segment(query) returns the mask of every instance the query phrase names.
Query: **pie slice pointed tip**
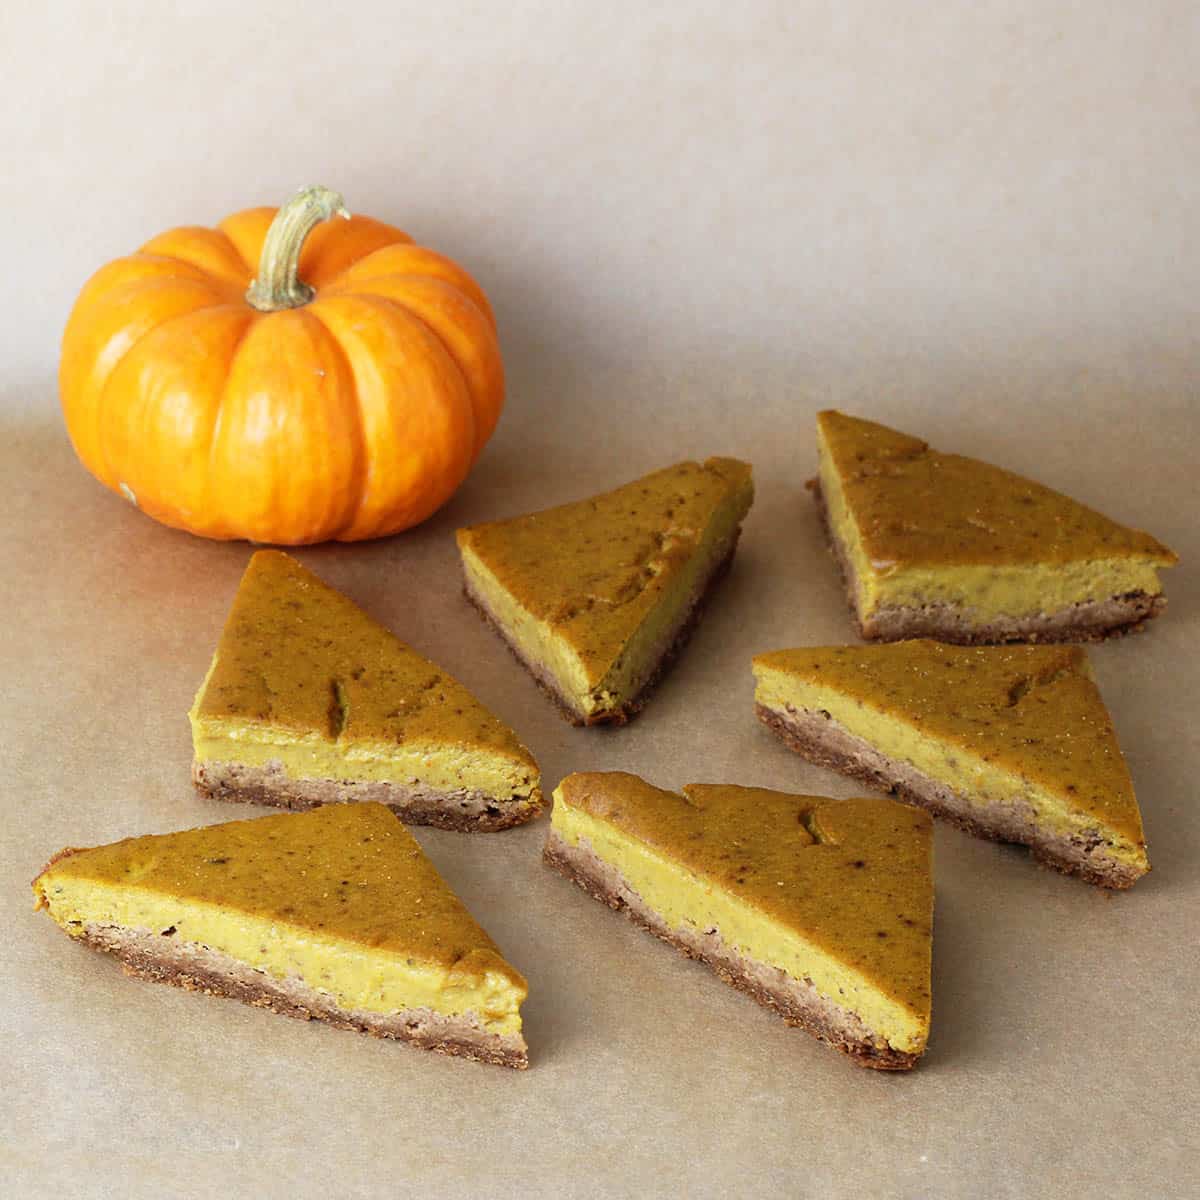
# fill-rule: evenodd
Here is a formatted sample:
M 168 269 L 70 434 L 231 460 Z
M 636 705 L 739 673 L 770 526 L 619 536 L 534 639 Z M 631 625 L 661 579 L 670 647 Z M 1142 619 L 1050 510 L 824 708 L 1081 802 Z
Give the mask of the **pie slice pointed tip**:
M 636 923 L 713 968 L 720 977 L 865 1066 L 896 1071 L 913 1067 L 924 1050 L 929 1032 L 933 893 L 931 823 L 927 813 L 880 797 L 840 800 L 728 785 L 691 784 L 678 793 L 660 789 L 627 772 L 570 774 L 556 789 L 544 860 L 602 902 L 624 911 Z
M 131 974 L 245 1001 L 283 1014 L 319 1020 L 449 1053 L 514 1067 L 528 1065 L 519 1012 L 528 987 L 422 852 L 414 838 L 386 806 L 368 802 L 233 822 L 175 833 L 131 838 L 110 845 L 60 852 L 32 883 L 37 901 L 71 937 L 119 957 Z
M 1121 524 L 1054 490 L 983 461 L 933 450 L 926 442 L 877 423 L 827 409 L 818 415 L 819 476 L 813 485 L 831 544 L 842 567 L 850 605 L 864 638 L 890 640 L 927 636 L 960 643 L 1093 640 L 1136 629 L 1166 606 L 1157 572 L 1178 562 L 1175 553 L 1147 533 Z
M 415 651 L 289 555 L 269 550 L 254 553 L 244 574 L 211 665 L 190 711 L 195 755 L 193 777 L 200 792 L 213 798 L 250 801 L 300 809 L 328 802 L 374 800 L 388 804 L 407 821 L 465 830 L 499 829 L 533 819 L 542 806 L 538 766 L 516 735 L 455 679 Z
M 625 723 L 639 711 L 651 689 L 685 644 L 701 614 L 708 593 L 731 562 L 743 521 L 754 499 L 751 466 L 732 458 L 711 458 L 704 462 L 682 462 L 597 496 L 518 517 L 458 530 L 467 596 L 568 719 L 575 724 Z

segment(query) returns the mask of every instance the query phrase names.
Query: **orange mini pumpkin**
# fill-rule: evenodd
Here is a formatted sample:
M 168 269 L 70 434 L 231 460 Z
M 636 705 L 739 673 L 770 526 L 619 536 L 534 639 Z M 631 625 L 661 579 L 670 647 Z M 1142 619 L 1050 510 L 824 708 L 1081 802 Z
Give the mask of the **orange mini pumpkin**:
M 85 285 L 63 336 L 60 390 L 68 431 L 80 460 L 100 481 L 167 525 L 207 537 L 287 544 L 358 540 L 392 534 L 426 519 L 455 492 L 491 434 L 503 403 L 504 380 L 494 318 L 484 292 L 462 269 L 389 225 L 346 213 L 340 196 L 324 188 L 308 188 L 281 209 L 255 208 L 227 217 L 217 228 L 185 227 L 162 234 L 135 254 L 107 264 Z

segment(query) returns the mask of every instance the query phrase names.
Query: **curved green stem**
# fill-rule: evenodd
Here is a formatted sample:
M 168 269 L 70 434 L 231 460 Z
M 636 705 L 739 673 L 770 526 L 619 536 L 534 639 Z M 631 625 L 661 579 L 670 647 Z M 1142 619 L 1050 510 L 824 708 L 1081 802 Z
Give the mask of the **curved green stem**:
M 307 303 L 314 297 L 313 289 L 298 278 L 299 257 L 305 240 L 316 225 L 335 216 L 346 219 L 350 216 L 339 193 L 318 185 L 302 189 L 295 197 L 280 208 L 266 234 L 260 258 L 258 274 L 246 293 L 246 300 L 252 307 L 265 312 L 297 307 Z

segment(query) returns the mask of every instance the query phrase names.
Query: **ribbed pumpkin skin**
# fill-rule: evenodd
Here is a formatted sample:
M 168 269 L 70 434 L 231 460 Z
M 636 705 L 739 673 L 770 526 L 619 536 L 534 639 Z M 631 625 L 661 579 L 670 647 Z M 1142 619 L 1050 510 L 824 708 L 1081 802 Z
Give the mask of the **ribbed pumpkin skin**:
M 493 314 L 483 291 L 460 267 L 389 226 L 364 216 L 319 225 L 307 236 L 300 259 L 300 277 L 316 290 L 310 304 L 275 312 L 259 312 L 245 301 L 275 208 L 254 208 L 229 217 L 215 229 L 187 226 L 154 238 L 137 253 L 105 265 L 83 288 L 64 332 L 59 388 L 68 432 L 80 460 L 102 482 L 163 523 L 207 537 L 293 545 L 335 540 L 353 541 L 395 533 L 427 518 L 456 491 L 493 430 L 505 398 L 503 371 Z

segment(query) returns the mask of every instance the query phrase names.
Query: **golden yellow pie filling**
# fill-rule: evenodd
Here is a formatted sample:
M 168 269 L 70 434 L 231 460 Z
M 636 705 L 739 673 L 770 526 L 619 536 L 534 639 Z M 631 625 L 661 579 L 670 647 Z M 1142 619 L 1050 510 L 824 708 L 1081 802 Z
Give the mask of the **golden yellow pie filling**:
M 193 707 L 191 717 L 195 761 L 279 768 L 289 778 L 299 780 L 334 780 L 356 782 L 385 782 L 449 792 L 465 790 L 508 799 L 530 799 L 540 796 L 539 776 L 535 767 L 451 744 L 436 735 L 424 743 L 414 740 L 400 744 L 381 742 L 332 742 L 317 734 L 298 734 L 283 728 L 204 717 Z
M 866 620 L 885 607 L 961 606 L 978 622 L 1047 614 L 1075 605 L 1139 593 L 1154 597 L 1162 592 L 1157 570 L 1176 564 L 1176 555 L 1150 535 L 1125 527 L 1050 489 L 978 460 L 939 453 L 917 438 L 830 410 L 818 415 L 819 481 L 832 535 L 849 562 L 859 619 Z
M 141 931 L 207 948 L 279 980 L 298 980 L 346 1010 L 388 1014 L 421 1007 L 446 1016 L 473 1016 L 483 1030 L 502 1035 L 521 1031 L 520 1008 L 528 987 L 437 873 L 403 825 L 383 805 L 364 803 L 236 822 L 172 834 L 134 838 L 93 849 L 70 852 L 50 864 L 33 883 L 37 901 L 70 936 L 82 937 L 92 928 Z
M 678 464 L 601 496 L 522 517 L 459 530 L 457 536 L 469 592 L 483 605 L 533 671 L 548 674 L 569 705 L 585 717 L 618 707 L 643 689 L 711 574 L 732 549 L 738 529 L 753 501 L 752 468 L 736 459 L 716 458 Z
M 552 830 L 571 847 L 585 845 L 620 876 L 670 930 L 717 931 L 728 950 L 812 985 L 821 996 L 858 1016 L 870 1031 L 898 1051 L 918 1054 L 927 1041 L 930 1015 L 931 845 L 928 815 L 885 800 L 834 801 L 724 785 L 689 785 L 681 796 L 655 788 L 634 776 L 613 773 L 569 776 L 554 793 Z

